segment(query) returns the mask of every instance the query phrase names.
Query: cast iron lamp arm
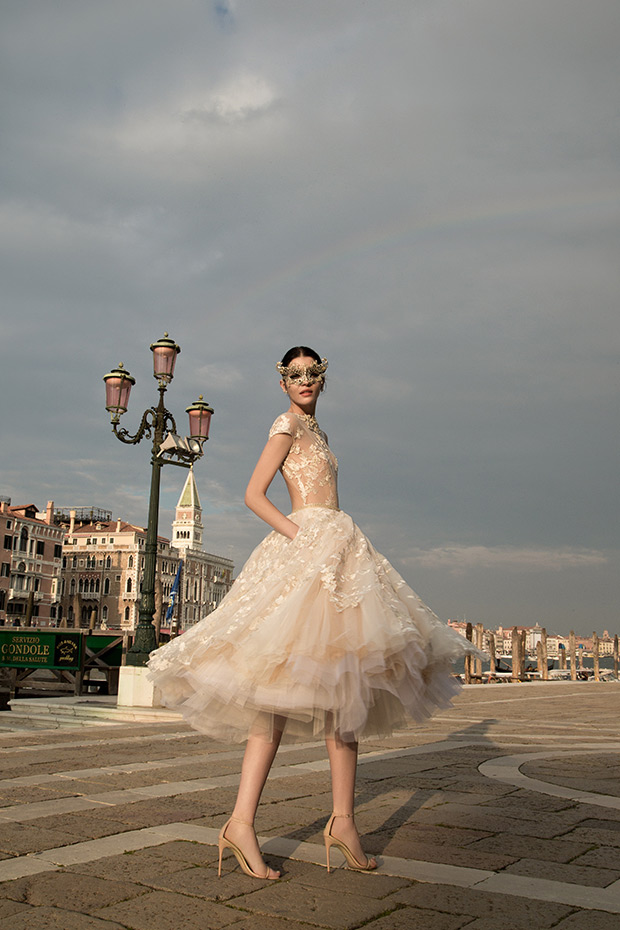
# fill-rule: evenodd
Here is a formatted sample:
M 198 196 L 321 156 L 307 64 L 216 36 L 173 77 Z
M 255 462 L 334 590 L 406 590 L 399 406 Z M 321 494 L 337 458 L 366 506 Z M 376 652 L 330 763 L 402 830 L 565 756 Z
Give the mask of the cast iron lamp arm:
M 146 436 L 149 440 L 154 431 L 155 437 L 153 455 L 157 454 L 162 441 L 167 432 L 176 433 L 176 423 L 173 415 L 163 406 L 163 389 L 160 388 L 160 402 L 157 408 L 153 407 L 146 410 L 143 415 L 139 428 L 135 434 L 131 435 L 127 429 L 118 427 L 117 423 L 113 422 L 112 429 L 116 437 L 121 441 L 127 444 L 138 444 Z M 158 433 L 162 434 L 161 439 L 157 444 Z

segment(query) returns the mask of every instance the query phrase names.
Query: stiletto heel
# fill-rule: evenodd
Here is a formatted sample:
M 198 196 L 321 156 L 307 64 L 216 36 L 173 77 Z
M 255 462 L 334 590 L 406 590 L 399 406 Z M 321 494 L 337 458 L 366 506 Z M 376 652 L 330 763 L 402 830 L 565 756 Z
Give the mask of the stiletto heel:
M 222 876 L 221 875 L 222 856 L 225 849 L 229 848 L 236 858 L 243 872 L 251 877 L 263 880 L 272 880 L 279 879 L 280 875 L 279 872 L 272 878 L 270 878 L 270 868 L 265 865 L 266 871 L 266 875 L 261 875 L 253 871 L 241 849 L 225 836 L 226 831 L 231 822 L 241 823 L 253 827 L 253 823 L 231 816 L 221 829 L 219 834 L 218 841 L 219 858 L 218 865 L 218 877 Z
M 333 812 L 325 828 L 323 833 L 326 849 L 326 858 L 327 872 L 331 872 L 330 865 L 330 850 L 333 845 L 340 850 L 344 856 L 350 869 L 361 871 L 373 871 L 378 867 L 374 857 L 366 856 L 366 863 L 361 863 L 353 854 L 349 848 L 343 841 L 332 835 L 333 820 L 337 817 L 352 819 L 354 814 L 338 814 Z

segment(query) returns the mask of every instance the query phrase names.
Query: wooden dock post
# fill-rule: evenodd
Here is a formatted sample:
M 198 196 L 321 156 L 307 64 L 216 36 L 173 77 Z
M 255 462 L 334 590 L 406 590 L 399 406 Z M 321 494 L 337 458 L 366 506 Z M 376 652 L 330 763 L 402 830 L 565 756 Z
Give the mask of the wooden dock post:
M 567 666 L 566 650 L 563 644 L 558 644 L 558 664 L 560 670 L 566 670 Z
M 483 649 L 484 634 L 484 628 L 482 623 L 477 623 L 474 629 L 474 643 L 477 648 L 481 650 Z M 475 682 L 482 685 L 482 659 L 478 658 L 474 658 L 474 670 Z
M 577 680 L 576 655 L 576 648 L 575 633 L 571 630 L 569 634 L 569 646 L 570 668 L 570 674 L 572 682 Z
M 617 634 L 614 636 L 613 647 L 613 655 L 614 675 L 616 679 L 618 679 L 619 671 L 619 638 Z
M 546 668 L 546 660 L 543 654 L 544 651 L 542 641 L 539 641 L 536 645 L 537 668 L 541 681 L 544 677 L 544 671 Z
M 600 681 L 600 666 L 599 659 L 600 653 L 599 638 L 597 633 L 593 631 L 592 642 L 593 661 L 594 679 L 596 681 Z
M 512 628 L 512 672 L 511 681 L 520 681 L 523 676 L 523 664 L 524 666 L 522 647 L 522 638 L 520 633 L 516 626 Z
M 496 644 L 494 632 L 490 632 L 489 635 L 488 651 L 490 656 L 489 680 L 495 680 L 496 660 Z
M 465 684 L 471 684 L 472 676 L 472 657 L 470 654 L 466 654 L 464 662 L 465 680 Z M 467 622 L 466 629 L 466 639 L 470 642 L 472 641 L 473 629 L 471 622 Z
M 541 634 L 541 642 L 543 657 L 542 679 L 547 681 L 549 677 L 548 670 L 548 660 L 547 637 L 547 633 L 546 628 L 543 628 Z

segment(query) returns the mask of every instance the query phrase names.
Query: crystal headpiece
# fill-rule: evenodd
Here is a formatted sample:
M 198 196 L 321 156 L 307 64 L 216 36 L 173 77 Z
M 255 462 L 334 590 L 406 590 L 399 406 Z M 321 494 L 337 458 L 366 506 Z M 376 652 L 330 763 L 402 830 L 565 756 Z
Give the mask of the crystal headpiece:
M 324 381 L 328 363 L 327 358 L 322 358 L 320 362 L 314 361 L 310 366 L 303 366 L 296 364 L 294 359 L 288 366 L 283 365 L 281 361 L 276 364 L 276 368 L 283 379 L 294 382 L 302 382 L 313 383 L 317 381 Z

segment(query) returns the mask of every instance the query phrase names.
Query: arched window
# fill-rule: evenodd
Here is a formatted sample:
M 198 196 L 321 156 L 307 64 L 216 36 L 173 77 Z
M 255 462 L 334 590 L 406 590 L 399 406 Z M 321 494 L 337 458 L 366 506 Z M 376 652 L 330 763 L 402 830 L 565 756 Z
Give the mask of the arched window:
M 70 584 L 70 595 L 74 595 L 75 593 L 75 584 L 76 586 L 75 578 L 72 578 Z
M 28 534 L 27 530 L 24 526 L 21 531 L 19 542 L 19 550 L 22 552 L 26 552 L 28 543 Z
M 105 567 L 106 569 L 110 569 L 111 567 L 111 557 L 108 555 L 106 558 L 105 563 Z
M 104 595 L 108 595 L 110 590 L 110 582 L 109 578 L 105 578 L 104 581 L 103 589 L 103 593 Z
M 83 579 L 80 578 L 79 581 L 78 587 L 78 591 L 79 593 L 83 593 L 83 588 L 84 586 Z
M 72 558 L 72 567 L 74 570 L 77 566 L 77 557 L 75 554 Z
M 102 619 L 103 621 L 107 621 L 108 617 L 108 608 L 105 604 L 102 609 Z
M 127 593 L 131 593 L 132 589 L 132 581 L 131 577 L 128 577 L 126 583 L 126 591 Z
M 95 592 L 98 593 L 99 593 L 100 589 L 100 581 L 98 577 L 95 582 Z
M 124 617 L 125 621 L 128 622 L 130 618 L 130 608 L 128 607 L 125 608 Z
M 127 564 L 128 569 L 132 569 L 134 565 L 134 560 L 133 555 L 130 555 L 128 559 L 128 566 Z

